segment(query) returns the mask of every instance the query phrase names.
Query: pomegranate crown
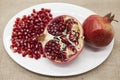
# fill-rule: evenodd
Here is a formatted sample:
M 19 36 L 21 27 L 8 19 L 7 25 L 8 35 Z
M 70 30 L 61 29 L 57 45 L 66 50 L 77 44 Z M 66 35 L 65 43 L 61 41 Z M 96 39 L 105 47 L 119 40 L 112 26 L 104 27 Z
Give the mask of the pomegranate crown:
M 113 16 L 111 12 L 107 14 L 103 17 L 106 18 L 108 18 L 106 19 L 110 22 L 114 21 L 117 22 L 119 21 L 114 19 L 115 15 L 113 13 Z

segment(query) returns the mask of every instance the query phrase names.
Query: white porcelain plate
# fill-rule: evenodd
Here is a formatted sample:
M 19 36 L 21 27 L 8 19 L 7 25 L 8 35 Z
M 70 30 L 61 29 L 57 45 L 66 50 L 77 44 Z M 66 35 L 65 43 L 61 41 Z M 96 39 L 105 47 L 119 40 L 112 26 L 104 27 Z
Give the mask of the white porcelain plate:
M 22 17 L 23 15 L 27 15 L 31 13 L 32 11 L 32 9 L 40 10 L 42 8 L 46 8 L 51 9 L 52 13 L 54 17 L 58 15 L 64 15 L 64 14 L 73 16 L 78 19 L 82 24 L 83 22 L 89 15 L 94 14 L 95 14 L 94 12 L 85 8 L 78 6 L 70 4 L 62 3 L 44 3 L 46 4 L 42 4 L 31 7 L 24 10 L 20 12 L 11 19 L 6 26 L 5 30 L 4 31 L 3 38 L 4 46 L 9 56 L 17 63 L 26 69 L 27 69 L 33 72 L 40 74 L 52 76 L 68 76 L 77 75 L 83 73 L 84 73 L 93 69 L 105 61 L 106 59 L 110 54 L 112 50 L 114 42 L 114 40 L 105 48 L 101 50 L 94 50 L 86 46 L 84 48 L 80 55 L 73 61 L 67 64 L 59 65 L 61 64 L 56 64 L 52 62 L 45 58 L 42 58 L 38 60 L 32 59 L 27 57 L 23 57 L 19 54 L 17 54 L 13 53 L 11 49 L 10 50 L 11 40 L 10 42 L 12 30 L 14 22 L 17 17 Z

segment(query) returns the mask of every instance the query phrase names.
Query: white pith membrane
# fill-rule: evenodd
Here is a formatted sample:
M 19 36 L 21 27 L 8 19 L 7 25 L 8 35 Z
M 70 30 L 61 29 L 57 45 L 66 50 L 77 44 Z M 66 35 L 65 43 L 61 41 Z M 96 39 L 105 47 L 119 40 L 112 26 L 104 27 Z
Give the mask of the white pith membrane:
M 77 21 L 77 24 L 73 24 L 71 30 L 72 31 L 79 32 L 78 43 L 78 44 L 73 43 L 69 38 L 69 34 L 66 34 L 66 28 L 62 34 L 65 34 L 67 39 L 71 44 L 73 46 L 74 46 L 77 51 L 77 52 L 72 51 L 71 49 L 67 47 L 65 51 L 63 52 L 66 52 L 66 58 L 64 62 L 68 60 L 68 59 L 76 54 L 79 54 L 80 53 L 79 50 L 80 52 L 83 47 L 83 39 L 84 39 L 83 35 L 83 31 L 81 25 L 78 20 L 70 16 L 64 15 L 63 16 L 65 21 L 69 19 L 73 19 L 76 23 Z M 47 26 L 43 34 L 44 34 L 44 40 L 39 42 L 43 43 L 42 44 L 45 49 L 45 47 L 46 43 L 51 40 L 55 40 L 54 37 L 56 37 L 48 33 L 47 28 L 49 26 Z M 58 40 L 59 38 L 59 43 L 61 47 L 60 48 L 61 52 L 62 50 L 65 46 L 68 46 L 64 43 L 63 43 L 60 37 L 61 36 L 57 36 Z M 62 61 L 56 58 L 55 57 L 54 61 L 60 63 L 58 62 L 62 62 Z M 50 60 L 52 56 L 48 56 L 47 54 L 51 54 L 46 52 L 46 55 Z

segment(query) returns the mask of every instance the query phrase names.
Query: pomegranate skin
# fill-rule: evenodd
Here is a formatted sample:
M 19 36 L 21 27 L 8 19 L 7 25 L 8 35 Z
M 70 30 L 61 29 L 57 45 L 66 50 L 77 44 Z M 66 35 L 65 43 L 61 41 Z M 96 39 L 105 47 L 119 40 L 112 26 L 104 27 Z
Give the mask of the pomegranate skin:
M 108 19 L 110 18 L 104 17 L 102 17 L 98 15 L 92 15 L 88 17 L 83 24 L 83 28 L 84 32 L 85 40 L 89 45 L 95 47 L 95 48 L 104 47 L 108 45 L 112 40 L 114 36 L 114 31 L 112 25 L 110 23 L 112 22 Z

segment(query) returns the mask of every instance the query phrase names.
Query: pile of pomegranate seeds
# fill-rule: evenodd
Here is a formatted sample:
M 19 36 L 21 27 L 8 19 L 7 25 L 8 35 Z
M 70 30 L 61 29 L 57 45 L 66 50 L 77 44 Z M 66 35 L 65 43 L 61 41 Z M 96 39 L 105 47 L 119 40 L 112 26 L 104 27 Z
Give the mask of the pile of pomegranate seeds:
M 52 14 L 49 12 L 52 12 L 48 9 L 46 9 L 42 8 L 40 11 L 36 11 L 34 8 L 33 11 L 30 15 L 26 16 L 25 14 L 22 18 L 16 18 L 15 25 L 14 23 L 13 30 L 11 40 L 12 43 L 11 48 L 14 52 L 19 52 L 17 53 L 22 54 L 23 58 L 24 57 L 27 55 L 32 58 L 38 59 L 42 56 L 40 55 L 44 55 L 42 46 L 41 41 L 40 43 L 38 39 L 40 35 L 44 32 L 45 28 L 47 25 L 52 19 Z

